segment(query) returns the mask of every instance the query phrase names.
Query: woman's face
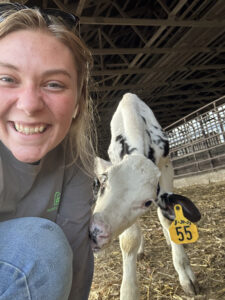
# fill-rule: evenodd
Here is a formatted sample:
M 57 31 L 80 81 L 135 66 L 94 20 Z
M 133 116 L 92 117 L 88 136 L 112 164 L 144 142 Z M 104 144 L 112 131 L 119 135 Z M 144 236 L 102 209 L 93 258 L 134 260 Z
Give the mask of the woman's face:
M 68 132 L 72 121 L 72 117 L 77 104 L 77 74 L 72 54 L 68 48 L 53 36 L 44 32 L 38 31 L 21 30 L 10 34 L 0 40 L 0 139 L 19 161 L 30 163 L 35 162 L 42 158 L 62 141 Z

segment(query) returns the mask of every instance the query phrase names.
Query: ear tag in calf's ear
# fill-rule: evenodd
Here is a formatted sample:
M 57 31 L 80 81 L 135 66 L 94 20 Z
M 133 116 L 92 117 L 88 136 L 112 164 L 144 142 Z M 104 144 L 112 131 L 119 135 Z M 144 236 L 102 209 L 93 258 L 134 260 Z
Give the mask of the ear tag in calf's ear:
M 177 244 L 184 244 L 196 242 L 199 236 L 198 233 L 197 226 L 190 221 L 184 217 L 182 207 L 182 206 L 178 204 L 174 206 L 175 217 L 176 216 L 174 221 L 172 223 L 169 228 L 170 236 L 172 241 Z

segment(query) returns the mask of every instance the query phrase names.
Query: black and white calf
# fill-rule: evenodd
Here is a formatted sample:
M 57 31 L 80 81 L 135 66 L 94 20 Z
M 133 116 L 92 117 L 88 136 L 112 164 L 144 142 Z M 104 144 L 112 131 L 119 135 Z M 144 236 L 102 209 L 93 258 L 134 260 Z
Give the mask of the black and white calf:
M 170 239 L 168 229 L 174 217 L 173 207 L 177 203 L 182 205 L 185 216 L 192 221 L 197 221 L 201 218 L 199 211 L 189 199 L 173 194 L 173 169 L 168 156 L 169 152 L 169 145 L 166 137 L 150 108 L 135 95 L 128 93 L 123 96 L 111 121 L 111 142 L 108 151 L 110 162 L 96 158 L 96 172 L 97 178 L 94 187 L 96 202 L 92 221 L 90 227 L 90 232 L 94 250 L 99 250 L 109 245 L 112 239 L 119 236 L 123 259 L 123 276 L 120 293 L 120 300 L 139 300 L 139 294 L 136 273 L 136 264 L 137 254 L 143 252 L 143 240 L 137 219 L 147 211 L 153 201 L 158 207 L 158 216 L 163 228 L 164 234 L 168 243 L 172 249 L 173 264 L 179 276 L 180 283 L 187 295 L 192 295 L 198 293 L 198 285 L 194 274 L 191 269 L 189 261 L 182 245 L 175 244 Z

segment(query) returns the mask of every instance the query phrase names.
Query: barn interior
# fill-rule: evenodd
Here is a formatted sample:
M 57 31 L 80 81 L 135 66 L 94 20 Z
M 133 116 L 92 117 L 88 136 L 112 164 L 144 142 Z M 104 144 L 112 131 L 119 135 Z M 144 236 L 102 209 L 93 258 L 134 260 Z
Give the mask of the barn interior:
M 110 139 L 109 125 L 111 117 L 124 93 L 129 92 L 137 94 L 154 112 L 162 127 L 166 127 L 212 101 L 217 99 L 225 94 L 225 1 L 215 0 L 126 0 L 122 1 L 116 0 L 44 0 L 40 1 L 30 0 L 20 0 L 16 1 L 31 6 L 38 6 L 44 8 L 55 8 L 78 15 L 80 19 L 79 29 L 81 37 L 89 47 L 93 55 L 94 65 L 92 72 L 92 81 L 90 85 L 90 92 L 96 108 L 96 119 L 98 131 L 98 142 L 99 154 L 107 158 L 107 150 Z
M 172 156 L 178 176 L 182 176 L 181 167 L 186 168 L 193 178 L 193 186 L 179 189 L 176 192 L 191 198 L 198 206 L 202 214 L 202 220 L 198 223 L 200 239 L 194 246 L 188 247 L 188 254 L 191 258 L 192 266 L 200 284 L 200 294 L 191 298 L 184 294 L 175 275 L 170 254 L 157 218 L 156 211 L 150 212 L 143 216 L 140 221 L 146 242 L 144 259 L 139 262 L 137 268 L 140 284 L 141 300 L 159 299 L 190 300 L 225 299 L 225 262 L 224 257 L 225 207 L 224 203 L 225 185 L 216 183 L 215 173 L 202 187 L 199 178 L 192 176 L 208 169 L 217 170 L 225 165 L 225 85 L 225 0 L 61 0 L 16 0 L 29 6 L 38 6 L 44 8 L 55 8 L 78 15 L 80 19 L 79 28 L 80 35 L 92 52 L 94 61 L 90 91 L 96 110 L 96 119 L 98 131 L 98 147 L 100 156 L 106 159 L 110 138 L 110 120 L 123 94 L 129 92 L 137 94 L 154 112 L 160 124 L 174 135 L 172 129 L 183 124 L 177 121 L 191 114 L 195 118 L 203 118 L 211 127 L 200 140 L 195 121 L 185 120 L 187 127 L 195 131 L 190 139 L 177 148 L 175 138 Z M 118 300 L 122 274 L 121 258 L 118 241 L 114 241 L 109 253 L 96 258 L 95 275 L 89 300 Z M 216 107 L 216 125 L 210 125 Z M 218 173 L 218 179 L 224 180 L 225 173 Z M 205 137 L 215 131 L 215 127 L 220 129 L 212 136 Z M 182 135 L 181 140 L 187 138 L 181 130 L 178 135 Z M 186 166 L 180 166 L 180 157 Z M 197 140 L 193 146 L 193 135 Z M 222 104 L 222 110 L 217 108 Z

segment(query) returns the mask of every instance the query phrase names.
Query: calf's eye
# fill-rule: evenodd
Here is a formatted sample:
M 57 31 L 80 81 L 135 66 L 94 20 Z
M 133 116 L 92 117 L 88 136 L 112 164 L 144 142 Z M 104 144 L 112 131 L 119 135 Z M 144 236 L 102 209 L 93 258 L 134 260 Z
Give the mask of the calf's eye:
M 151 205 L 152 201 L 150 200 L 146 202 L 145 203 L 145 207 L 149 207 Z
M 95 179 L 94 177 L 93 184 L 93 190 L 98 190 L 100 186 L 100 182 L 97 177 Z

